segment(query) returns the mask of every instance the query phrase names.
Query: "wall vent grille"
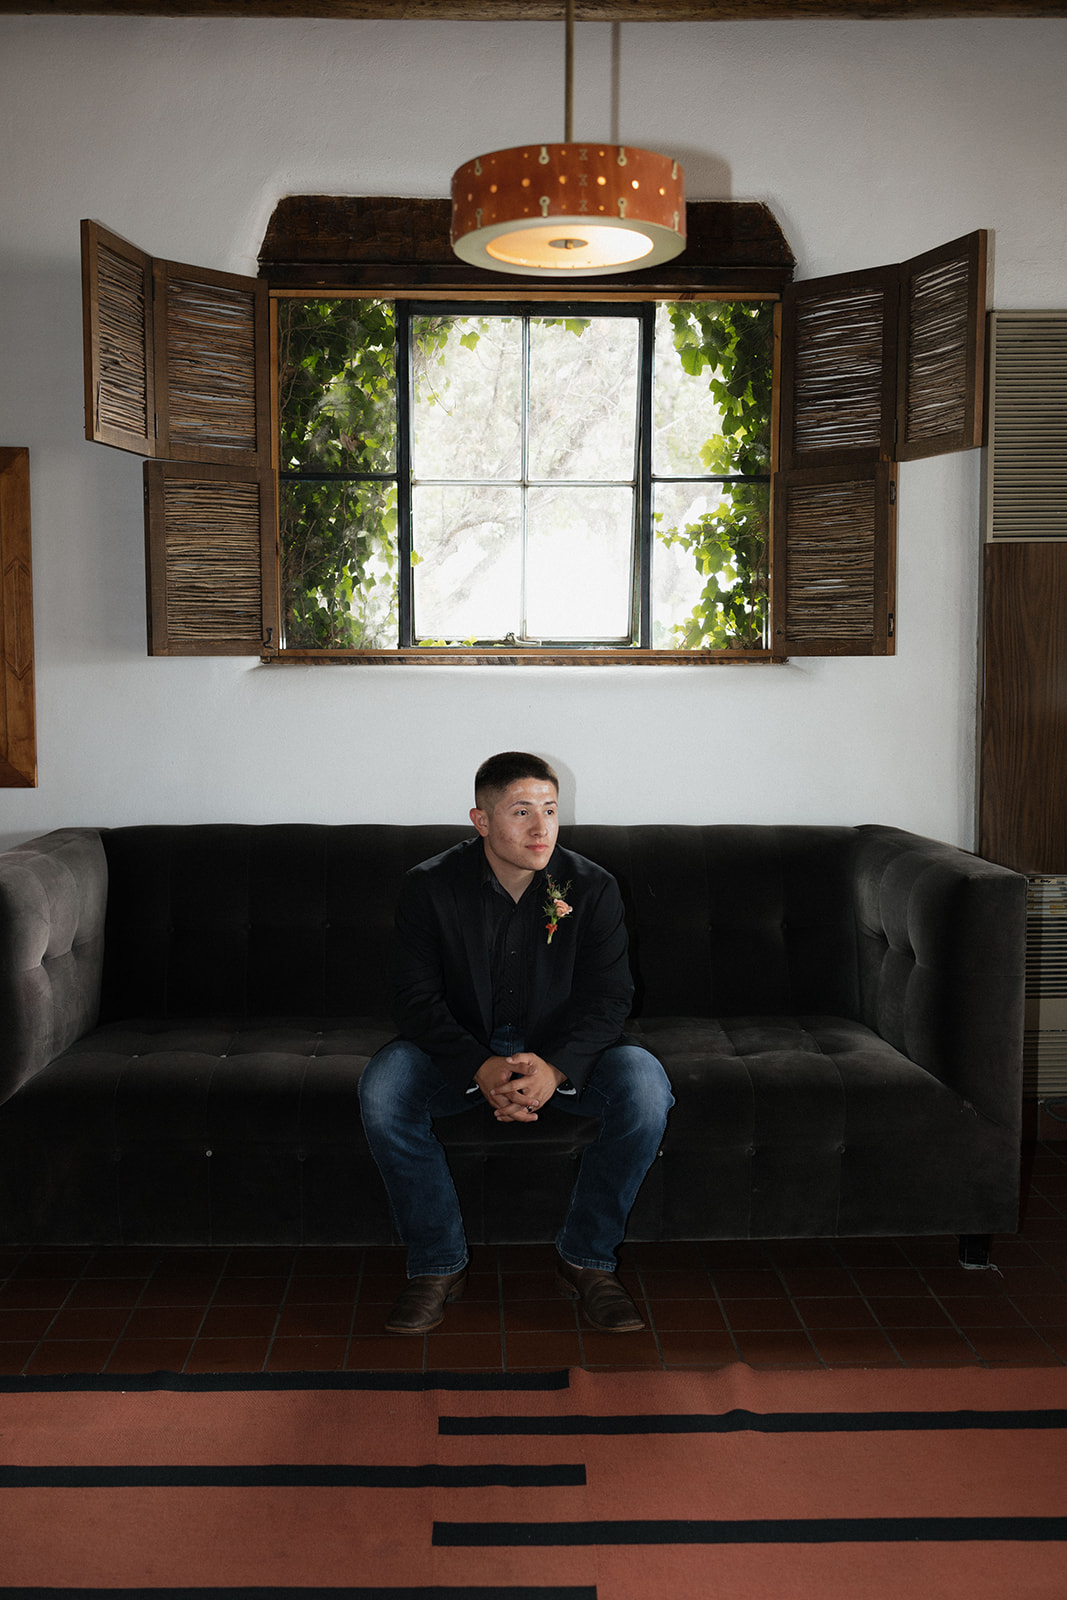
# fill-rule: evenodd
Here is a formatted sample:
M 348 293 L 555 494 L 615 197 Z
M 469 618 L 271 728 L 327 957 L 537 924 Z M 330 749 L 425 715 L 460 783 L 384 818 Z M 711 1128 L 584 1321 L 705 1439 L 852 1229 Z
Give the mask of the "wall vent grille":
M 990 376 L 985 494 L 987 540 L 1067 540 L 1067 311 L 997 312 L 991 313 Z
M 1026 1016 L 1024 1040 L 1024 1095 L 1028 1098 L 1043 1099 L 1067 1095 L 1067 876 L 1036 876 L 1029 879 L 1027 907 L 1026 988 Z

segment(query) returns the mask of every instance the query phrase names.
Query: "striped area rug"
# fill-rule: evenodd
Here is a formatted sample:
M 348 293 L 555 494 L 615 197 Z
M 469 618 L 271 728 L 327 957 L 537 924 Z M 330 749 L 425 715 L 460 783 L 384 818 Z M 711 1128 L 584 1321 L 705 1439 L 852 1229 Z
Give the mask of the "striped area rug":
M 14 1597 L 311 1600 L 342 1595 L 356 1600 L 650 1600 L 891 1600 L 1063 1600 L 1067 1593 L 1067 1369 L 756 1372 L 739 1365 L 708 1372 L 382 1375 L 11 1379 L 0 1381 L 0 1598 Z

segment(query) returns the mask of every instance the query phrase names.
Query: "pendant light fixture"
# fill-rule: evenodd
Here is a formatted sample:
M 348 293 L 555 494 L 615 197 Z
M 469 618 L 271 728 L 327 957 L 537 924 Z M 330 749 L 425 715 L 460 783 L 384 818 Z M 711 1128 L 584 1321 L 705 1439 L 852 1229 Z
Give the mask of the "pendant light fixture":
M 521 146 L 482 155 L 458 168 L 452 179 L 452 246 L 456 255 L 470 264 L 500 272 L 543 277 L 587 277 L 650 267 L 672 259 L 686 247 L 684 177 L 681 166 L 669 157 L 629 146 L 573 142 L 573 50 L 574 0 L 567 0 L 564 143 Z

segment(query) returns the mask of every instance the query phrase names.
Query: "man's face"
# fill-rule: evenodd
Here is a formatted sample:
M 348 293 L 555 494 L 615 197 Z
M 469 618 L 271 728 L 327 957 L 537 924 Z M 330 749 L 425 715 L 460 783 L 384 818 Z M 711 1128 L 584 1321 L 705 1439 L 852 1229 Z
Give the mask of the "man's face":
M 558 796 L 555 786 L 549 781 L 530 778 L 516 780 L 499 796 L 491 810 L 471 810 L 471 819 L 483 839 L 490 864 L 502 882 L 515 878 L 516 870 L 532 873 L 544 867 L 551 858 L 558 834 Z

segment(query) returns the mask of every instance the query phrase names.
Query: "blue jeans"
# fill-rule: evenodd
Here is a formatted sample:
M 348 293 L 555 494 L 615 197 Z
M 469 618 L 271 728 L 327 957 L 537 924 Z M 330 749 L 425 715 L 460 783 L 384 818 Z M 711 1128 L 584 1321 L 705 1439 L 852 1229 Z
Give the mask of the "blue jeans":
M 445 1154 L 432 1129 L 434 1118 L 458 1114 L 483 1101 L 479 1089 L 472 1094 L 454 1089 L 420 1046 L 396 1039 L 373 1055 L 358 1083 L 362 1116 L 369 1147 L 383 1178 L 398 1233 L 408 1248 L 407 1276 L 453 1274 L 467 1264 L 468 1249 L 458 1200 Z M 558 1251 L 571 1265 L 613 1271 L 628 1216 L 641 1184 L 658 1151 L 673 1098 L 662 1065 L 643 1048 L 623 1044 L 604 1050 L 580 1094 L 555 1093 L 548 1106 L 600 1121 L 597 1137 L 584 1151 L 566 1217 L 556 1239 Z M 512 1054 L 522 1045 L 513 1038 L 493 1040 L 493 1053 Z

